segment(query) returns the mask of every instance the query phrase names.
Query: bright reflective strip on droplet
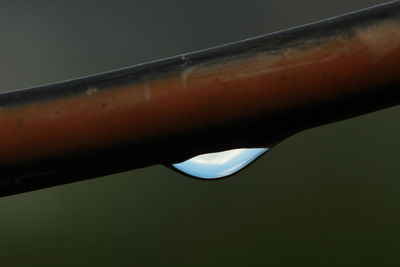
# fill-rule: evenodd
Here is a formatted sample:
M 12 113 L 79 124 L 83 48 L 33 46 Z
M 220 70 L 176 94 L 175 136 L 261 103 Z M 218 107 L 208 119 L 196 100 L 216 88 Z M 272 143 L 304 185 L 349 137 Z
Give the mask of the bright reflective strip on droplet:
M 245 167 L 267 151 L 268 151 L 268 148 L 253 148 L 249 149 L 236 149 L 220 152 L 200 155 L 183 162 L 175 164 L 172 164 L 173 167 L 182 172 L 195 177 L 205 179 L 212 179 L 221 178 L 235 173 Z

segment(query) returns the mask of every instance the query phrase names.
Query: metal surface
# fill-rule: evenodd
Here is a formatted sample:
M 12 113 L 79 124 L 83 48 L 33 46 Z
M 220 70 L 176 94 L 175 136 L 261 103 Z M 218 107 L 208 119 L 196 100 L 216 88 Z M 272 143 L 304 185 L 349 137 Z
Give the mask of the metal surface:
M 177 162 L 202 153 L 245 147 L 268 147 L 301 130 L 395 105 L 400 102 L 400 1 L 390 3 L 320 22 L 240 42 L 85 78 L 34 88 L 11 92 L 0 95 L 0 170 L 0 195 L 7 195 L 104 175 L 112 173 L 156 164 Z

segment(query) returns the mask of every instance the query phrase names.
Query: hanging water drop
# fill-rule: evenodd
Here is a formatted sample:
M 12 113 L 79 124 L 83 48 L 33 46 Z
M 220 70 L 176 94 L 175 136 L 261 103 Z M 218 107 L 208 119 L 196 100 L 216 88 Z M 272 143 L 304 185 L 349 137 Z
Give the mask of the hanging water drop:
M 186 174 L 197 178 L 206 179 L 213 179 L 222 178 L 233 174 L 239 171 L 251 163 L 270 149 L 266 148 L 247 148 L 245 149 L 236 149 L 220 152 L 204 154 L 197 156 L 183 162 L 170 165 L 174 168 Z

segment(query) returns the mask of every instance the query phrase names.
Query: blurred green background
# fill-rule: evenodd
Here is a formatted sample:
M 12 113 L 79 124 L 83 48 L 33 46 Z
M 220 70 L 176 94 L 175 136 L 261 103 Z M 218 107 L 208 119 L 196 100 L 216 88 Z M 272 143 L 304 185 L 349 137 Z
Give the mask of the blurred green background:
M 398 170 L 400 125 L 396 122 L 400 114 L 399 107 L 386 110 L 306 131 L 287 140 L 240 174 L 221 181 L 205 182 L 187 178 L 159 165 L 106 177 L 13 196 L 0 199 L 0 266 L 275 266 L 400 266 L 400 179 Z M 242 39 L 340 14 L 379 3 L 375 0 L 273 0 L 133 1 L 37 1 L 0 1 L 0 87 L 3 91 L 33 86 L 92 74 Z

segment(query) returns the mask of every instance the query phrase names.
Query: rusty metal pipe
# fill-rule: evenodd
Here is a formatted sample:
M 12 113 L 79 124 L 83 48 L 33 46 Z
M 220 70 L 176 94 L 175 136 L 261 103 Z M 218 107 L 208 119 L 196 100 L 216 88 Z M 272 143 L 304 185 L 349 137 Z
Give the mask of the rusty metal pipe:
M 201 153 L 241 147 L 263 147 L 272 145 L 302 130 L 396 105 L 400 102 L 400 1 L 389 3 L 319 22 L 286 30 L 255 38 L 150 63 L 74 80 L 0 94 L 0 196 L 8 195 L 156 164 L 177 162 Z

